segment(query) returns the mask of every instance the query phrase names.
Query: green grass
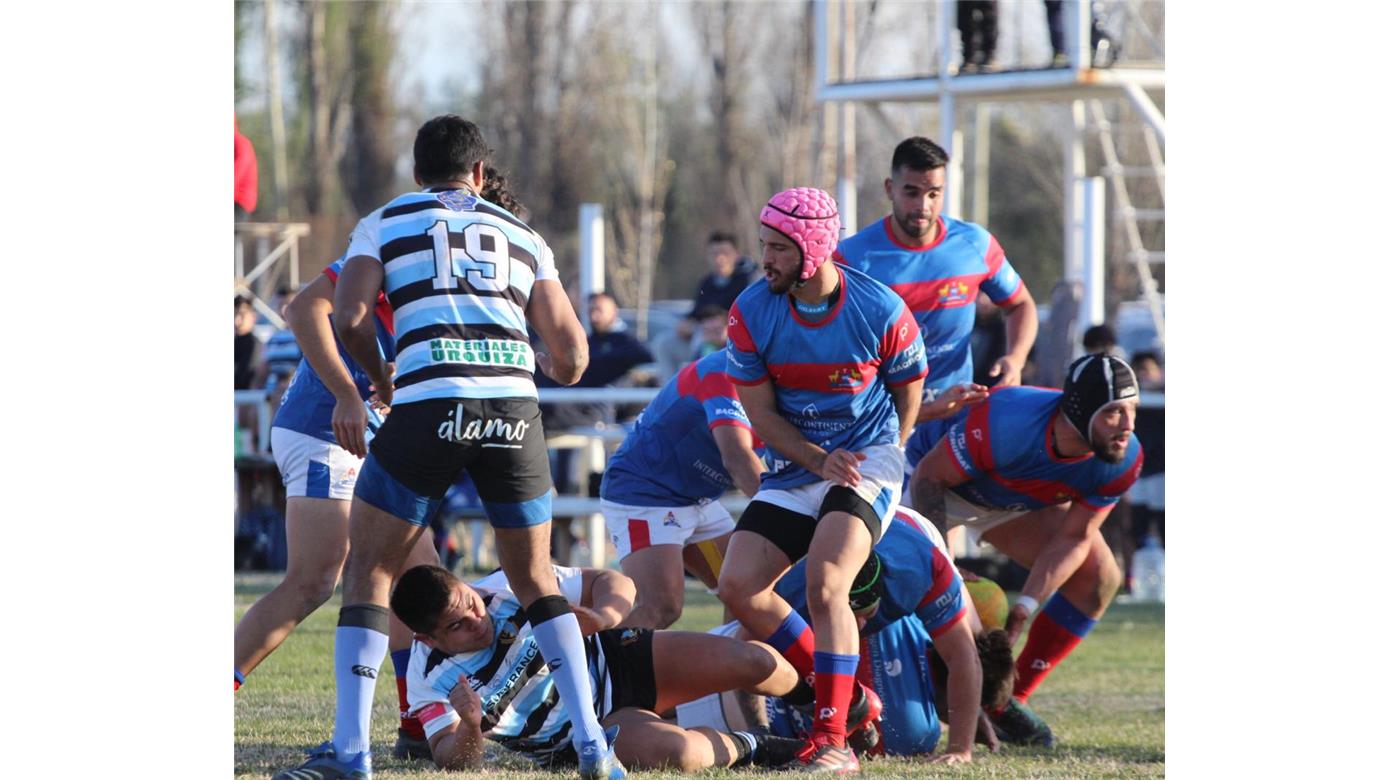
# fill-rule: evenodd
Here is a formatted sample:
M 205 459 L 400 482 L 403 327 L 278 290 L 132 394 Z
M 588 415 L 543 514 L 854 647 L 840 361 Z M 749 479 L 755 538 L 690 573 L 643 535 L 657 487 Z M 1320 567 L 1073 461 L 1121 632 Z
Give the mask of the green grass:
M 1053 726 L 1060 744 L 1052 751 L 1011 747 L 994 756 L 979 746 L 973 765 L 936 770 L 939 776 L 963 778 L 1140 778 L 1165 776 L 1164 613 L 1162 606 L 1115 604 L 1095 630 L 1034 695 L 1030 703 Z M 302 750 L 330 738 L 334 708 L 334 682 L 329 670 L 339 596 L 305 621 L 251 676 L 235 698 L 235 774 L 240 777 L 264 777 L 303 760 Z M 386 658 L 376 694 L 373 731 L 376 777 L 428 778 L 446 775 L 425 762 L 396 761 L 390 755 L 397 722 L 397 706 L 391 666 Z M 677 628 L 702 630 L 718 624 L 721 610 L 715 600 L 697 588 L 688 594 L 686 610 Z M 918 759 L 883 759 L 863 761 L 865 775 L 889 779 L 925 777 L 936 771 Z M 235 619 L 277 582 L 277 575 L 238 575 L 235 590 Z M 508 757 L 482 772 L 452 774 L 521 780 L 567 777 L 528 769 Z M 680 777 L 674 772 L 633 773 L 645 778 Z M 702 776 L 718 776 L 722 770 L 711 770 Z

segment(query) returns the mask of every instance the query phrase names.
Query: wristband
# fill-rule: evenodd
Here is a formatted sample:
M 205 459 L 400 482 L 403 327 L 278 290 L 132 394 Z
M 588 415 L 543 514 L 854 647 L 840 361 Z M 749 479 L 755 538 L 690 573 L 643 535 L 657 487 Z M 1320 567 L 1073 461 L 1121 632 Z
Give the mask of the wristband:
M 1028 614 L 1033 614 L 1039 606 L 1039 602 L 1032 597 L 1023 594 L 1018 597 L 1014 603 L 1014 606 L 1020 606 L 1025 607 Z

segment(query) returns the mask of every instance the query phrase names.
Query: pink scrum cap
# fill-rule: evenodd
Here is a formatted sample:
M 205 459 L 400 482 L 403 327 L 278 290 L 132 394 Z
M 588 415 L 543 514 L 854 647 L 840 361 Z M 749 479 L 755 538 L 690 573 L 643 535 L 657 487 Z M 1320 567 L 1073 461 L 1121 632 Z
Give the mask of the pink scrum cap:
M 760 223 L 780 232 L 794 242 L 799 250 L 803 263 L 798 279 L 805 281 L 812 277 L 820 266 L 833 254 L 839 240 L 840 224 L 837 203 L 831 195 L 819 188 L 802 187 L 787 189 L 773 196 L 761 210 Z

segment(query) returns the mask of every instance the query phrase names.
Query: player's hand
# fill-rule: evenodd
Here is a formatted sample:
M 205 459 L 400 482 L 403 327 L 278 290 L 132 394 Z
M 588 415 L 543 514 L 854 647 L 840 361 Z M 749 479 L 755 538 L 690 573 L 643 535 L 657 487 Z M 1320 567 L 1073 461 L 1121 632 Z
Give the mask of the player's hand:
M 460 717 L 468 724 L 479 724 L 482 715 L 481 708 L 481 699 L 464 674 L 459 673 L 457 683 L 449 693 L 449 702 Z
M 373 390 L 378 397 L 381 403 L 387 406 L 391 405 L 394 391 L 393 384 L 393 379 L 396 369 L 395 363 L 389 362 L 383 362 L 379 376 L 371 375 Z
M 546 352 L 535 352 L 536 367 L 541 373 L 552 380 L 558 381 L 554 375 L 553 370 L 552 357 Z
M 979 708 L 975 738 L 975 742 L 987 746 L 990 752 L 995 753 L 999 752 L 1002 746 L 996 735 L 995 729 L 986 711 Z
M 1021 374 L 1024 363 L 1009 355 L 1004 355 L 998 359 L 989 370 L 989 376 L 1000 379 L 994 385 L 999 386 L 1016 386 L 1021 384 Z
M 382 416 L 387 416 L 392 409 L 380 399 L 377 393 L 372 392 L 366 403 Z
M 945 752 L 933 758 L 929 763 L 936 764 L 946 765 L 959 764 L 966 764 L 972 761 L 971 750 L 959 752 Z
M 982 403 L 988 397 L 988 388 L 982 385 L 971 383 L 952 385 L 940 393 L 932 403 L 936 410 L 937 415 L 934 419 L 949 417 L 966 407 Z
M 1008 635 L 1009 643 L 1014 646 L 1026 622 L 1030 616 L 1030 612 L 1024 605 L 1018 604 L 1014 604 L 1010 608 L 1006 622 L 1005 629 Z
M 858 464 L 866 459 L 866 455 L 839 448 L 829 452 L 823 460 L 820 476 L 824 479 L 849 488 L 854 488 L 860 483 L 861 477 Z
M 578 621 L 582 635 L 586 637 L 605 629 L 612 628 L 613 623 L 596 611 L 590 608 L 577 605 L 570 606 Z
M 337 398 L 331 420 L 333 433 L 338 444 L 347 451 L 359 458 L 364 458 L 367 453 L 365 434 L 368 423 L 368 411 L 362 401 L 357 396 L 352 398 Z

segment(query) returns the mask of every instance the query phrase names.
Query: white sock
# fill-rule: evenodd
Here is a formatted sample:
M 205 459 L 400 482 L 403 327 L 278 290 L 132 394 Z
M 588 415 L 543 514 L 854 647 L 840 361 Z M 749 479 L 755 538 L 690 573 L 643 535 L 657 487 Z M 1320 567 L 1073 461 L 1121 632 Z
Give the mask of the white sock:
M 572 742 L 579 755 L 583 757 L 585 747 L 592 743 L 599 750 L 607 749 L 604 734 L 593 707 L 593 691 L 588 674 L 587 657 L 581 632 L 576 616 L 571 612 L 566 612 L 539 623 L 533 623 L 533 634 L 550 669 L 556 689 L 569 714 L 572 725 Z
M 389 639 L 387 632 L 355 625 L 344 625 L 346 619 L 342 616 L 342 625 L 337 626 L 334 649 L 334 667 L 336 683 L 336 716 L 332 742 L 341 760 L 347 760 L 355 754 L 368 752 L 370 748 L 370 725 L 376 678 L 387 652 Z

